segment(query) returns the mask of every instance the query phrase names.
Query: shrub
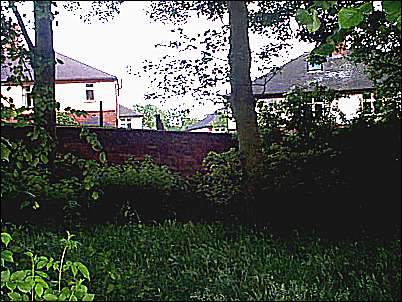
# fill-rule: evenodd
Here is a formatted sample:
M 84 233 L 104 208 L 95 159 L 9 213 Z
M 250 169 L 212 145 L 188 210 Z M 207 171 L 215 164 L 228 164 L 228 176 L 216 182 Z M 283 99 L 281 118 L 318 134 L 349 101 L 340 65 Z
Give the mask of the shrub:
M 62 239 L 63 251 L 60 260 L 56 260 L 52 257 L 40 256 L 35 255 L 30 251 L 24 252 L 25 259 L 17 254 L 7 247 L 13 238 L 6 232 L 1 232 L 1 239 L 2 250 L 1 255 L 1 300 L 4 301 L 63 301 L 67 300 L 72 301 L 92 301 L 95 295 L 88 293 L 88 288 L 84 283 L 85 279 L 90 280 L 89 272 L 86 266 L 78 261 L 66 261 L 66 254 L 67 250 L 77 248 L 78 242 L 71 239 L 74 235 L 67 232 L 67 239 Z M 29 258 L 28 264 L 23 260 Z

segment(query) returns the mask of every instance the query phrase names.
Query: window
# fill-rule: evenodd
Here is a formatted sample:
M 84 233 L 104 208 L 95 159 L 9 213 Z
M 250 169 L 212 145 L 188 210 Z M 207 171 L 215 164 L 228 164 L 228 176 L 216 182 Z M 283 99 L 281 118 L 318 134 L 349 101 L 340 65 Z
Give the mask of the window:
M 128 123 L 130 120 L 131 122 L 131 118 L 127 118 Z
M 89 101 L 93 101 L 94 99 L 94 88 L 93 90 L 94 84 L 86 84 L 86 100 Z
M 27 86 L 23 88 L 23 99 L 25 106 L 29 108 L 33 107 L 33 100 L 30 86 Z
M 94 90 L 86 90 L 86 100 L 94 100 Z
M 319 64 L 307 62 L 307 69 L 308 73 L 310 71 L 322 71 L 323 69 L 322 63 L 321 65 L 319 62 Z
M 126 119 L 124 118 L 120 118 L 120 121 L 124 122 Z
M 323 104 L 322 102 L 318 102 L 314 104 L 314 114 L 316 118 L 320 118 L 323 114 Z
M 363 93 L 362 106 L 363 115 L 364 114 L 377 114 L 380 112 L 381 106 L 381 102 L 379 101 L 377 101 L 373 98 L 371 93 Z
M 127 129 L 131 129 L 131 123 L 127 123 Z

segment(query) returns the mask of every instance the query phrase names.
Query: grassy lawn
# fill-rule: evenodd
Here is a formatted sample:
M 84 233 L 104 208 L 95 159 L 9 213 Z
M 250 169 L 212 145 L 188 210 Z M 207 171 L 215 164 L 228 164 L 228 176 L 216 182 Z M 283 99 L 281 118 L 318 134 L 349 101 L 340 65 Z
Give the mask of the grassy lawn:
M 401 258 L 400 240 L 384 242 L 351 242 L 335 243 L 325 242 L 317 238 L 305 238 L 279 239 L 240 228 L 235 229 L 217 225 L 208 225 L 180 224 L 171 222 L 153 226 L 120 226 L 106 225 L 87 230 L 75 231 L 76 239 L 83 244 L 76 251 L 68 251 L 67 260 L 81 261 L 87 265 L 91 273 L 90 292 L 95 294 L 95 300 L 245 300 L 400 300 Z M 59 257 L 62 251 L 58 241 L 66 234 L 40 230 L 16 230 L 12 236 L 25 248 L 33 249 L 40 255 Z

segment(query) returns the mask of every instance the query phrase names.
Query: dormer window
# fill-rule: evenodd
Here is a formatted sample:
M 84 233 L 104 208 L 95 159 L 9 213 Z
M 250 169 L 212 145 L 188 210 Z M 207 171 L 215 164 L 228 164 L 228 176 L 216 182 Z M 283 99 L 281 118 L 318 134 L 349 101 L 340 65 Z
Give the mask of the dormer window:
M 320 63 L 316 64 L 318 63 L 313 63 L 307 62 L 307 70 L 308 72 L 313 71 L 322 71 L 323 69 L 323 65 Z

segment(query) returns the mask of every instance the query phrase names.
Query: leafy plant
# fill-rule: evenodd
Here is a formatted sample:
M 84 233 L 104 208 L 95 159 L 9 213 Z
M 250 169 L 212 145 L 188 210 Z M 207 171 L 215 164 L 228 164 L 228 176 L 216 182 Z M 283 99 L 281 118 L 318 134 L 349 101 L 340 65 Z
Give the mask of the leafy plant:
M 11 235 L 6 232 L 1 233 L 2 246 L 1 259 L 1 294 L 2 300 L 19 301 L 92 301 L 94 298 L 94 294 L 90 294 L 86 285 L 84 285 L 85 279 L 90 281 L 90 276 L 87 267 L 82 263 L 78 261 L 65 261 L 67 250 L 76 249 L 78 245 L 77 241 L 72 240 L 73 235 L 67 231 L 67 239 L 62 239 L 63 251 L 60 260 L 56 261 L 52 257 L 40 256 L 36 255 L 29 251 L 22 254 L 30 258 L 30 268 L 23 269 L 11 250 L 2 248 L 7 248 L 12 239 Z M 54 273 L 58 274 L 57 282 L 52 280 Z M 22 259 L 18 258 L 22 263 Z

